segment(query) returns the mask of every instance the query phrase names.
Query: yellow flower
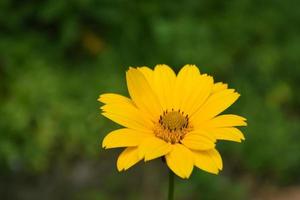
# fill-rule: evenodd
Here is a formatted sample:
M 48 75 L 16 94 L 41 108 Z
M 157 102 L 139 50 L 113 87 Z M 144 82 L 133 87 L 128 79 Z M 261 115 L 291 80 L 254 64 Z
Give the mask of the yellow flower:
M 177 175 L 182 178 L 189 178 L 192 172 L 194 166 L 211 173 L 218 174 L 219 170 L 222 170 L 222 160 L 220 154 L 215 148 L 216 140 L 226 140 L 240 142 L 245 139 L 242 132 L 234 126 L 246 126 L 246 119 L 240 116 L 230 114 L 218 115 L 235 102 L 240 95 L 232 89 L 228 89 L 227 84 L 220 83 L 214 83 L 213 78 L 205 74 L 200 74 L 199 69 L 194 65 L 185 65 L 176 76 L 174 72 L 171 68 L 166 65 L 157 65 L 154 70 L 146 67 L 130 68 L 126 74 L 127 86 L 131 99 L 120 95 L 111 93 L 100 95 L 98 100 L 105 104 L 101 108 L 104 116 L 125 127 L 111 132 L 104 138 L 102 146 L 105 148 L 111 148 L 126 147 L 124 151 L 119 155 L 117 162 L 117 167 L 119 171 L 126 170 L 141 160 L 148 161 L 160 157 L 164 157 L 169 168 Z

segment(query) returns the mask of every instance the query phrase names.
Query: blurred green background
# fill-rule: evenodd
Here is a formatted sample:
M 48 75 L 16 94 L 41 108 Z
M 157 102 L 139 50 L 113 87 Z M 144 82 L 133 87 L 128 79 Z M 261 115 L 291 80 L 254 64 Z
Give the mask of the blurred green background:
M 118 173 L 115 164 L 120 149 L 103 151 L 99 146 L 105 134 L 118 126 L 99 115 L 100 104 L 96 101 L 100 93 L 113 92 L 127 95 L 125 72 L 129 66 L 139 66 L 146 65 L 152 67 L 159 63 L 169 64 L 176 72 L 186 63 L 199 65 L 201 71 L 213 75 L 216 81 L 224 81 L 241 93 L 241 99 L 228 111 L 247 117 L 249 126 L 243 129 L 247 140 L 242 144 L 219 142 L 218 147 L 223 156 L 224 169 L 219 176 L 211 175 L 196 169 L 189 181 L 176 179 L 176 199 L 228 200 L 253 199 L 291 200 L 300 199 L 300 73 L 300 1 L 260 0 L 205 1 L 197 0 L 174 1 L 118 0 L 75 0 L 65 1 L 43 0 L 0 0 L 0 200 L 43 200 L 61 199 L 84 200 L 121 199 L 165 199 L 167 191 L 167 168 L 158 160 L 144 164 L 142 163 L 123 173 Z

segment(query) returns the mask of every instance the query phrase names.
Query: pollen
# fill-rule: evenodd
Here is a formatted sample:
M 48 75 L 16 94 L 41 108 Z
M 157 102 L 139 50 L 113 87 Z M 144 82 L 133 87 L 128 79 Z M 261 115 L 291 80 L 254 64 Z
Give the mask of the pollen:
M 189 123 L 189 116 L 182 111 L 179 110 L 175 112 L 173 108 L 171 111 L 165 110 L 162 115 L 161 114 L 158 121 L 156 124 L 154 131 L 155 135 L 160 138 L 168 142 L 173 144 L 178 143 L 182 140 L 185 134 L 190 131 L 191 127 Z

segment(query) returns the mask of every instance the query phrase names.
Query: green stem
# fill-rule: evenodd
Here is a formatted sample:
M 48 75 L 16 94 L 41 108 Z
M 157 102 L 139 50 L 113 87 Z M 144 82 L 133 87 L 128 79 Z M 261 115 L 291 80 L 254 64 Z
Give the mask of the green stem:
M 169 183 L 168 196 L 168 200 L 174 200 L 174 174 L 169 168 Z

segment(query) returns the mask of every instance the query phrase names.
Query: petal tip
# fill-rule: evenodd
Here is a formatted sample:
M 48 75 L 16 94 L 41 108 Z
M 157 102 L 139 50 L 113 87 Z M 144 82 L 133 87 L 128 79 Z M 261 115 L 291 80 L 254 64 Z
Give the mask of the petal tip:
M 121 172 L 125 170 L 122 168 L 117 167 L 118 172 Z
M 97 100 L 99 102 L 103 103 L 103 94 L 99 95 L 99 96 Z
M 141 151 L 141 149 L 139 148 L 139 150 L 137 156 L 138 156 L 138 159 L 143 159 L 143 158 L 145 159 L 145 155 L 143 151 Z M 140 147 L 140 146 L 139 146 Z
M 150 158 L 145 156 L 144 158 L 144 162 L 146 162 L 152 159 Z
M 102 146 L 101 144 L 102 148 L 107 149 L 107 146 L 106 137 L 105 137 L 102 142 Z

